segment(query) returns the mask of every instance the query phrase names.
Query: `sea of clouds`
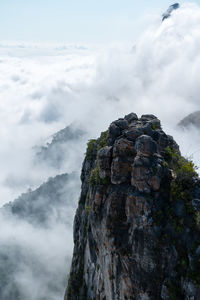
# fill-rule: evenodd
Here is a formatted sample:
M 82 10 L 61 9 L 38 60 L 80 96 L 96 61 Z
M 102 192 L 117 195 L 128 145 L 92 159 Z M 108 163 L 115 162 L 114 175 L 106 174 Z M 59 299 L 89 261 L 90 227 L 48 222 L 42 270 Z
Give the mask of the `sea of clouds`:
M 63 173 L 80 172 L 86 146 L 88 139 L 98 137 L 101 131 L 106 130 L 110 122 L 131 112 L 135 112 L 139 115 L 149 113 L 156 115 L 161 120 L 163 129 L 177 141 L 183 154 L 193 159 L 196 164 L 200 166 L 200 137 L 198 129 L 191 127 L 185 131 L 177 127 L 177 123 L 188 114 L 200 109 L 200 7 L 192 3 L 182 5 L 179 9 L 173 12 L 172 17 L 161 23 L 161 16 L 152 16 L 152 23 L 134 45 L 114 45 L 110 46 L 102 45 L 47 45 L 36 43 L 14 43 L 0 42 L 0 49 L 0 185 L 1 195 L 0 202 L 1 206 L 14 199 L 29 188 L 36 188 L 50 177 Z M 72 239 L 72 223 L 77 202 L 77 192 L 72 200 L 75 209 L 71 211 L 70 225 L 66 228 L 64 224 L 54 224 L 46 231 L 20 221 L 13 225 L 13 220 L 1 218 L 0 244 L 9 245 L 14 237 L 16 244 L 34 252 L 47 276 L 56 270 L 57 280 L 62 281 L 63 272 L 68 273 L 73 246 Z M 35 163 L 35 147 L 42 145 L 51 140 L 53 133 L 71 124 L 87 133 L 82 141 L 75 143 L 75 150 L 71 147 L 69 157 L 64 160 L 62 168 L 58 170 L 50 166 L 45 167 Z M 46 295 L 51 299 L 56 300 L 64 294 L 64 289 L 54 295 L 48 288 L 48 280 L 43 273 L 41 277 L 33 276 L 32 265 L 28 264 L 21 267 L 21 272 L 16 275 L 18 283 L 26 296 L 24 300 L 40 300 L 37 290 Z M 80 183 L 77 179 L 77 189 L 80 193 Z

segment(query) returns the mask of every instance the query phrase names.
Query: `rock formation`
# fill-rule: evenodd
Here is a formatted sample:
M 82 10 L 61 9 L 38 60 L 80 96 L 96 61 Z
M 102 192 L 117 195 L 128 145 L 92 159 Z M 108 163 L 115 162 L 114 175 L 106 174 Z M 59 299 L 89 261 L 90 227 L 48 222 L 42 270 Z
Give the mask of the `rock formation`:
M 200 300 L 200 182 L 193 163 L 183 158 L 180 153 L 178 146 L 171 136 L 164 134 L 159 121 L 154 115 L 143 115 L 139 120 L 136 114 L 132 113 L 123 118 L 113 122 L 107 132 L 103 132 L 99 139 L 89 141 L 82 171 L 82 190 L 74 222 L 74 252 L 65 300 L 172 300 L 179 299 Z
M 174 3 L 176 4 L 171 5 L 168 9 L 162 16 L 163 17 L 162 21 L 163 21 L 168 18 L 170 17 L 172 12 L 180 7 L 179 3 Z

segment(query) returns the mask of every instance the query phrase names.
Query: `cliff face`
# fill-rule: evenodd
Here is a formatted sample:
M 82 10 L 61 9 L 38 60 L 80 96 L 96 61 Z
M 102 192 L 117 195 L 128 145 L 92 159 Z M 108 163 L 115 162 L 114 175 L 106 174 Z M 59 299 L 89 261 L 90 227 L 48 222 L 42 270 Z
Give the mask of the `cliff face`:
M 171 136 L 166 135 L 161 128 L 160 122 L 154 115 L 144 115 L 140 119 L 133 113 L 112 123 L 107 132 L 102 133 L 100 139 L 89 141 L 87 151 L 82 170 L 82 189 L 74 224 L 74 251 L 70 275 L 65 300 L 110 300 L 187 299 L 193 300 L 200 299 L 200 182 L 192 163 L 183 158 L 180 153 L 178 146 Z

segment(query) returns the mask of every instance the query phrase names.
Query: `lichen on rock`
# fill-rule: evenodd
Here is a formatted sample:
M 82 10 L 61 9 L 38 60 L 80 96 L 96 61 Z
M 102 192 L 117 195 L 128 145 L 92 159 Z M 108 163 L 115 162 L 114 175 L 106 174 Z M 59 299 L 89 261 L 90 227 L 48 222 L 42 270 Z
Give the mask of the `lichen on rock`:
M 112 122 L 107 132 L 101 134 L 100 138 L 89 142 L 82 170 L 82 187 L 80 199 L 74 222 L 74 252 L 65 300 L 160 300 L 175 299 L 200 300 L 200 182 L 193 163 L 182 157 L 178 146 L 171 136 L 165 134 L 161 127 L 160 122 L 154 115 L 144 115 L 139 119 L 136 114 L 132 113 L 123 118 Z

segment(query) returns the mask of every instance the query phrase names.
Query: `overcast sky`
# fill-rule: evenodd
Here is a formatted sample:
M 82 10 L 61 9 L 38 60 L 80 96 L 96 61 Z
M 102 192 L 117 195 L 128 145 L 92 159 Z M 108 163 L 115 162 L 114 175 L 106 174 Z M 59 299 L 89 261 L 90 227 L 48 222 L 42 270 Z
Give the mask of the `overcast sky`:
M 33 0 L 29 1 L 25 0 L 3 0 L 0 4 L 0 40 L 10 40 L 14 41 L 18 40 L 29 41 L 51 41 L 75 43 L 92 43 L 127 41 L 131 42 L 148 24 L 148 20 L 156 14 L 161 14 L 174 2 L 170 0 L 141 0 L 137 1 L 131 0 Z M 179 3 L 188 2 L 193 2 L 200 3 L 200 0 L 192 1 L 179 1 Z

